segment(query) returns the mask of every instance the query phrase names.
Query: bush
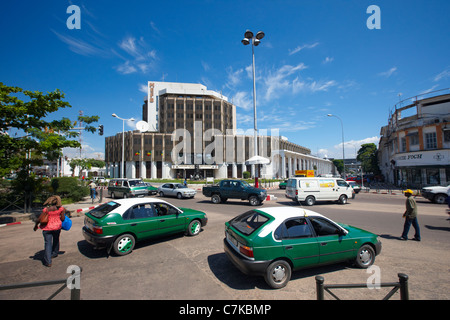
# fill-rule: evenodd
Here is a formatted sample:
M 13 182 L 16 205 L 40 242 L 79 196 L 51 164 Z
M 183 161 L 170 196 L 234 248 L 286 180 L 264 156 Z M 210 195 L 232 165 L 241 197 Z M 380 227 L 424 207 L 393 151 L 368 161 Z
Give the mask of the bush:
M 70 198 L 72 201 L 76 202 L 81 200 L 85 197 L 89 195 L 89 188 L 85 186 L 82 186 L 76 177 L 60 177 L 56 178 L 53 178 L 51 182 L 51 186 L 55 194 L 59 195 L 62 199 L 66 198 Z
M 249 179 L 251 177 L 251 173 L 247 171 L 244 171 L 243 174 L 243 178 L 245 179 Z

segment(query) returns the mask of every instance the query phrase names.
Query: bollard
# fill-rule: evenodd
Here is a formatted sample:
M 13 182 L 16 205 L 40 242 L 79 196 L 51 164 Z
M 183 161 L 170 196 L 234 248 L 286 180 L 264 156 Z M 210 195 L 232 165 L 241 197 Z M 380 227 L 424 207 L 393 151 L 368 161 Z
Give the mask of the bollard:
M 316 283 L 316 288 L 317 300 L 324 300 L 324 278 L 321 276 L 317 276 L 315 277 Z
M 409 300 L 408 278 L 408 275 L 401 273 L 398 274 L 400 286 L 400 299 L 403 300 Z

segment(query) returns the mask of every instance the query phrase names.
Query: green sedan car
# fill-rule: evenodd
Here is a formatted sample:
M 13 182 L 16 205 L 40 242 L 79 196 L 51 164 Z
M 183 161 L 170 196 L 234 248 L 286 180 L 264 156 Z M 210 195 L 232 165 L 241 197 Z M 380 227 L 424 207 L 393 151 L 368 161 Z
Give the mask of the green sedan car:
M 264 276 L 267 284 L 273 288 L 281 288 L 287 285 L 293 270 L 344 261 L 353 261 L 358 267 L 367 268 L 373 264 L 376 256 L 381 252 L 381 243 L 375 234 L 352 226 L 337 223 L 318 213 L 301 208 L 279 207 L 274 207 L 248 211 L 225 223 L 224 249 L 228 257 L 239 270 L 246 274 Z
M 82 230 L 86 241 L 96 247 L 106 247 L 109 253 L 112 248 L 117 255 L 126 255 L 132 251 L 136 242 L 145 239 L 183 232 L 191 236 L 199 234 L 201 230 L 207 223 L 207 217 L 205 213 L 196 210 L 184 208 L 178 208 L 163 200 L 152 198 L 136 198 L 132 199 L 124 199 L 111 201 L 103 204 L 86 213 L 85 218 L 85 224 Z

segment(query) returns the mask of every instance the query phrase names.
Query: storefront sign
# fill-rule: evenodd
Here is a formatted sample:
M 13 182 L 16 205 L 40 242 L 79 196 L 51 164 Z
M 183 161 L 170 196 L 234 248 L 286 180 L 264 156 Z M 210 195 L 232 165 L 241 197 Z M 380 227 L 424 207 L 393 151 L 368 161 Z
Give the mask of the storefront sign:
M 395 165 L 399 167 L 406 166 L 412 166 L 435 165 L 450 165 L 450 150 L 434 150 L 432 151 L 426 151 L 414 152 L 410 153 L 398 154 L 393 157 L 393 160 L 395 160 Z

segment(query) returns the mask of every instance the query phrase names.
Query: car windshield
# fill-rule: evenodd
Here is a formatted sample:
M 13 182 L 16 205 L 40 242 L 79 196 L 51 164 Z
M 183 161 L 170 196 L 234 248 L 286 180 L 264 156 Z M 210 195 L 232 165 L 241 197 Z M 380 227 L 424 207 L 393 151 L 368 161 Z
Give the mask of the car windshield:
M 181 184 L 175 184 L 174 187 L 178 189 L 183 188 L 187 188 L 187 187 Z
M 245 235 L 249 235 L 266 223 L 270 219 L 256 211 L 252 210 L 239 215 L 230 221 L 230 225 Z
M 120 205 L 119 203 L 112 201 L 105 203 L 95 208 L 88 212 L 91 215 L 97 218 L 101 218 L 105 216 L 105 215 L 109 213 L 113 210 L 119 207 Z

